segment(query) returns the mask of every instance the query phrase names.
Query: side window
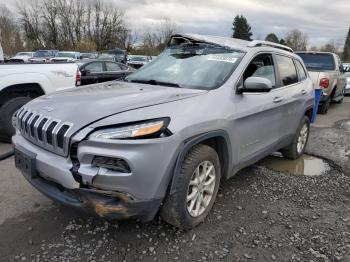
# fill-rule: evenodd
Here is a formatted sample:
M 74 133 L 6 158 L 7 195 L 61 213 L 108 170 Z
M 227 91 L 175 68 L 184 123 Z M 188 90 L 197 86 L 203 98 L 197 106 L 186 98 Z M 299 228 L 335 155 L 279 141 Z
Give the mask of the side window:
M 298 77 L 296 69 L 292 58 L 286 57 L 287 56 L 276 55 L 276 60 L 279 73 L 281 80 L 283 86 L 287 86 L 298 82 Z
M 248 66 L 246 70 L 243 75 L 243 81 L 250 77 L 260 77 L 265 78 L 271 81 L 273 87 L 277 86 L 276 85 L 276 79 L 274 66 L 273 61 L 272 54 L 261 54 L 256 57 L 253 60 Z
M 304 68 L 301 63 L 300 61 L 296 60 L 295 59 L 296 65 L 300 79 L 300 81 L 303 81 L 307 79 L 307 75 Z
M 85 69 L 90 71 L 92 73 L 99 73 L 103 71 L 102 63 L 100 62 L 95 62 L 88 64 L 85 68 Z
M 120 71 L 121 69 L 119 65 L 115 63 L 107 62 L 106 63 L 106 71 Z

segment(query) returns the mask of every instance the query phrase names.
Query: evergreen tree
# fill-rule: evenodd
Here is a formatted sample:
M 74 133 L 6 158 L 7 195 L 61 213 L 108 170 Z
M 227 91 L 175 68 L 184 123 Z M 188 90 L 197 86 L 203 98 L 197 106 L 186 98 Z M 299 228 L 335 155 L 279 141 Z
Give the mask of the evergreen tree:
M 284 39 L 282 37 L 279 42 L 279 44 L 284 45 L 286 45 L 286 43 Z
M 251 41 L 252 40 L 251 37 L 253 35 L 251 31 L 251 27 L 248 23 L 246 18 L 242 15 L 237 15 L 234 19 L 232 28 L 233 32 L 232 37 L 235 38 Z
M 350 29 L 349 29 L 345 43 L 343 53 L 343 61 L 346 62 L 350 62 Z
M 265 41 L 268 41 L 276 43 L 280 43 L 280 41 L 276 35 L 277 34 L 271 33 L 267 35 L 265 39 Z

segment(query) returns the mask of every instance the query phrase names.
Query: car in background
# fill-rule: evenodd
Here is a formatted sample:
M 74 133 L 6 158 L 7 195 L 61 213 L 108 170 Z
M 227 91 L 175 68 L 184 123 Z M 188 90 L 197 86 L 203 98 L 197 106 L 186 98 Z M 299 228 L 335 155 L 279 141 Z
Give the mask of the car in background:
M 134 55 L 130 55 L 128 59 L 128 65 L 136 69 L 138 69 L 145 65 L 146 64 L 152 61 L 152 58 L 150 56 Z
M 117 58 L 114 54 L 104 53 L 100 53 L 99 55 L 98 53 L 97 59 L 100 60 L 105 60 L 110 61 L 117 62 Z
M 322 114 L 327 114 L 331 102 L 336 102 L 340 103 L 343 101 L 346 82 L 345 71 L 338 55 L 333 53 L 327 52 L 312 52 L 304 51 L 302 52 L 296 52 L 296 54 L 300 56 L 304 62 L 308 70 L 308 72 L 313 82 L 315 88 L 318 87 L 322 88 L 323 91 L 318 112 Z
M 10 62 L 16 63 L 20 63 L 29 62 L 29 58 L 30 59 L 34 57 L 34 52 L 18 52 L 15 56 L 10 58 L 9 61 Z
M 127 54 L 126 50 L 123 50 L 121 49 L 116 48 L 111 50 L 106 51 L 106 53 L 111 54 L 115 56 L 115 61 L 121 63 L 126 64 L 127 62 Z
M 96 59 L 98 56 L 98 54 L 93 52 L 82 52 L 84 53 L 80 53 L 80 58 L 81 60 L 88 59 Z
M 76 61 L 80 59 L 80 54 L 79 52 L 69 51 L 59 51 L 55 57 L 50 60 L 53 62 L 69 62 Z
M 346 86 L 344 92 L 345 95 L 349 95 L 350 93 L 350 67 L 345 74 L 345 76 L 347 80 Z
M 106 60 L 81 60 L 77 62 L 81 73 L 81 85 L 85 85 L 103 82 L 110 81 L 118 79 L 122 79 L 135 71 L 134 69 L 124 64 L 112 61 Z
M 56 56 L 59 51 L 57 50 L 36 50 L 33 56 L 34 57 L 29 59 L 29 62 L 50 62 L 52 58 L 56 57 Z

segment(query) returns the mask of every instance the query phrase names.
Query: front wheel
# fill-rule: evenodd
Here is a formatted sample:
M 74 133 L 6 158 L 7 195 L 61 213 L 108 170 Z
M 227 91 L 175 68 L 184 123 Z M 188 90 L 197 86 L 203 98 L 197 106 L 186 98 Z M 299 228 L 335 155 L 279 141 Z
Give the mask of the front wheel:
M 293 160 L 298 158 L 304 153 L 307 143 L 309 135 L 310 127 L 310 122 L 308 117 L 304 116 L 301 122 L 300 123 L 294 138 L 291 144 L 285 148 L 282 149 L 281 152 L 284 157 L 288 159 L 292 159 Z
M 220 161 L 217 153 L 213 148 L 206 145 L 201 144 L 192 148 L 183 161 L 180 174 L 175 183 L 175 193 L 166 197 L 166 198 L 161 209 L 161 217 L 167 222 L 181 229 L 190 229 L 196 226 L 204 220 L 210 211 L 214 203 L 220 183 L 221 172 Z

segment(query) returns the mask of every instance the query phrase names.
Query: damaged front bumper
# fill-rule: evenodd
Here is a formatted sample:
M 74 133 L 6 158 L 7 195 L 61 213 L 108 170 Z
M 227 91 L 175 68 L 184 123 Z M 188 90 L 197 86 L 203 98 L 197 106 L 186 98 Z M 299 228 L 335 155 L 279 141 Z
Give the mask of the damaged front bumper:
M 148 221 L 153 219 L 158 210 L 161 203 L 161 199 L 157 199 L 149 201 L 141 201 L 133 199 L 132 197 L 124 193 L 85 188 L 67 189 L 56 183 L 45 179 L 39 176 L 33 178 L 23 175 L 28 181 L 33 186 L 39 191 L 48 197 L 65 205 L 94 213 L 101 217 L 109 219 L 118 219 L 137 218 L 143 221 Z

